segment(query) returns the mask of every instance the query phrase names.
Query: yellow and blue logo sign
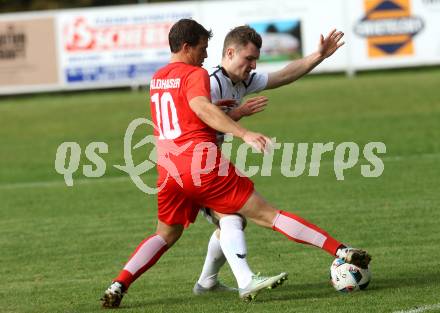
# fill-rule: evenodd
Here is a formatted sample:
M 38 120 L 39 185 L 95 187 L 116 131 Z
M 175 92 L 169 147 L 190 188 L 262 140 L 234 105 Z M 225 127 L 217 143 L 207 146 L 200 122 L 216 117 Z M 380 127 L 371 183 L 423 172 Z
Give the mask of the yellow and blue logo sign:
M 370 58 L 393 56 L 405 56 L 414 54 L 413 38 L 424 28 L 424 21 L 419 17 L 411 15 L 411 0 L 364 0 L 365 16 L 354 26 L 354 33 L 367 39 L 368 53 Z

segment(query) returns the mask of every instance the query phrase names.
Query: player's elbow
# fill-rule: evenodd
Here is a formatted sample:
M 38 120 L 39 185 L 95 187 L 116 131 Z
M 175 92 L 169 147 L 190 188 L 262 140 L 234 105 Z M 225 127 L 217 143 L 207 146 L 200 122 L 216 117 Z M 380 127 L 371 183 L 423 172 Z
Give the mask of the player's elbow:
M 201 106 L 197 105 L 192 108 L 193 110 L 193 111 L 199 119 L 206 123 L 210 115 L 209 110 L 207 106 Z
M 194 112 L 198 118 L 205 122 L 206 122 L 206 119 L 208 115 L 207 112 L 206 112 L 202 109 L 198 110 L 194 111 Z
M 195 97 L 189 101 L 189 105 L 192 111 L 193 111 L 199 118 L 201 113 L 202 115 L 206 107 L 206 103 L 207 101 L 202 97 Z

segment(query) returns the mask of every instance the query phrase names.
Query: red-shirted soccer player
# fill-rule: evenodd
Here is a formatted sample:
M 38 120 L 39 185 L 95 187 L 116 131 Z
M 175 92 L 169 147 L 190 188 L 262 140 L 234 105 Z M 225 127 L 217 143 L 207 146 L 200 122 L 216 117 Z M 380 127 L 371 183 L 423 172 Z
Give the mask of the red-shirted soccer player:
M 347 254 L 353 254 L 350 258 L 359 258 L 359 262 L 366 267 L 371 259 L 365 251 L 356 250 L 355 254 L 320 228 L 291 213 L 278 210 L 269 204 L 255 190 L 251 180 L 238 174 L 234 166 L 222 157 L 216 145 L 216 131 L 233 134 L 263 153 L 270 144 L 270 140 L 264 135 L 247 130 L 231 119 L 216 106 L 210 102 L 210 87 L 208 74 L 201 66 L 207 54 L 208 41 L 212 34 L 194 20 L 182 19 L 173 25 L 168 36 L 172 55 L 170 63 L 155 73 L 150 86 L 151 109 L 156 128 L 158 159 L 158 186 L 165 184 L 158 194 L 158 222 L 156 233 L 142 241 L 136 249 L 122 270 L 105 292 L 101 302 L 104 307 L 118 307 L 125 292 L 135 280 L 157 262 L 164 252 L 179 239 L 185 227 L 194 221 L 200 207 L 208 207 L 216 211 L 219 216 L 238 213 L 260 225 L 278 231 L 291 240 L 320 247 L 332 255 L 340 254 L 345 249 Z M 259 280 L 257 276 L 246 289 L 238 290 L 241 298 L 253 297 L 261 288 L 275 286 L 287 277 L 286 272 L 279 275 Z M 174 167 L 169 167 L 165 165 L 173 163 Z M 178 171 L 169 170 L 174 168 Z

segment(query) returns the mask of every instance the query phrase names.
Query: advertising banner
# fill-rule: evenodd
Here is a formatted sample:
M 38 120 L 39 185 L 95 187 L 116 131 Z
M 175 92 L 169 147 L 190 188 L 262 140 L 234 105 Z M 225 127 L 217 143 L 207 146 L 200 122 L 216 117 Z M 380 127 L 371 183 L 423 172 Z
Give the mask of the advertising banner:
M 317 67 L 313 72 L 329 72 L 344 71 L 351 73 L 360 70 L 417 66 L 440 64 L 440 0 L 297 0 L 293 1 L 277 0 L 243 0 L 239 1 L 193 1 L 145 4 L 53 11 L 41 13 L 34 12 L 0 15 L 0 94 L 55 90 L 65 90 L 147 85 L 155 71 L 169 61 L 168 32 L 172 25 L 181 18 L 192 18 L 213 31 L 214 37 L 209 41 L 208 56 L 203 66 L 209 71 L 221 62 L 224 36 L 234 27 L 247 24 L 256 29 L 264 39 L 257 70 L 266 71 L 279 70 L 290 62 L 317 51 L 321 33 L 325 36 L 334 28 L 344 31 L 346 45 Z
M 55 42 L 54 21 L 53 17 L 43 17 L 39 18 L 4 20 L 0 20 L 0 93 L 12 93 L 26 89 L 37 90 L 43 88 L 55 88 L 58 83 L 57 58 Z
M 440 63 L 440 1 L 410 0 L 359 0 L 347 2 L 350 9 L 350 28 L 352 34 L 350 43 L 352 47 L 351 60 L 356 69 L 369 69 L 391 67 L 399 67 L 423 65 Z
M 204 2 L 201 11 L 201 16 L 205 26 L 213 29 L 214 35 L 209 44 L 208 58 L 205 62 L 207 68 L 218 65 L 221 59 L 224 36 L 234 27 L 247 24 L 255 28 L 262 36 L 263 42 L 258 69 L 267 71 L 279 69 L 290 61 L 310 54 L 317 51 L 320 34 L 326 35 L 334 28 L 343 29 L 345 21 L 343 17 L 344 9 L 344 0 L 335 0 L 331 1 L 319 0 L 309 1 L 305 0 L 287 1 L 278 0 L 266 1 L 232 1 Z M 341 70 L 345 69 L 346 59 L 345 49 L 341 49 L 338 53 L 321 65 L 318 70 L 323 71 Z
M 63 86 L 67 88 L 93 88 L 103 86 L 146 85 L 154 72 L 169 61 L 170 53 L 168 43 L 168 32 L 174 22 L 182 18 L 193 18 L 197 7 L 191 3 L 179 4 L 173 3 L 158 5 L 140 5 L 102 8 L 98 9 L 71 11 L 64 11 L 58 15 L 58 28 L 60 59 L 60 75 Z

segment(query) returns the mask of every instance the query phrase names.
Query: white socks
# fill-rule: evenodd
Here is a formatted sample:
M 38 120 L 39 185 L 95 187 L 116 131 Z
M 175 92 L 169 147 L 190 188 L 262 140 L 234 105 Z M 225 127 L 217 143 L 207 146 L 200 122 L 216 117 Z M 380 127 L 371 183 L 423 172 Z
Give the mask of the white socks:
M 244 233 L 242 227 L 243 227 L 242 218 L 237 215 L 230 215 L 220 219 L 220 226 L 221 230 L 220 235 L 220 245 L 235 277 L 239 288 L 245 288 L 251 281 L 254 274 L 249 267 L 246 259 L 247 249 Z
M 226 261 L 226 259 L 221 248 L 219 240 L 216 235 L 216 231 L 214 231 L 211 237 L 208 245 L 208 249 L 201 275 L 198 282 L 201 286 L 205 288 L 209 288 L 213 286 L 217 283 L 217 277 L 221 267 L 223 266 Z
M 241 217 L 237 215 L 231 215 L 220 219 L 220 240 L 216 235 L 217 229 L 212 235 L 210 239 L 204 265 L 198 282 L 202 287 L 207 288 L 214 286 L 217 282 L 219 270 L 227 260 L 236 279 L 239 288 L 245 288 L 251 281 L 254 274 L 249 267 L 246 257 L 247 249 L 243 227 L 243 222 Z

